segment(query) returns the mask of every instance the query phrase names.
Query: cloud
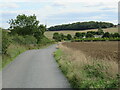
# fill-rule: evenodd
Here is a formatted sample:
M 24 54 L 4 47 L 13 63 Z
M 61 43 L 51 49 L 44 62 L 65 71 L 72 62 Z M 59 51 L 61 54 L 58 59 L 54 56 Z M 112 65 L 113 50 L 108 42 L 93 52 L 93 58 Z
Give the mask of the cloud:
M 101 9 L 102 10 L 107 10 L 108 11 L 112 10 L 116 10 L 116 8 L 106 7 Z
M 6 8 L 4 9 L 15 8 L 19 8 L 19 5 L 15 3 L 14 3 L 2 2 L 4 3 L 0 3 L 0 8 Z
M 52 6 L 54 7 L 58 7 L 65 8 L 65 4 L 60 3 L 56 2 L 57 3 L 53 3 Z
M 89 3 L 86 5 L 83 6 L 85 7 L 100 7 L 104 5 L 102 2 L 97 2 L 99 3 Z
M 0 10 L 0 13 L 2 13 L 2 17 L 4 22 L 8 21 L 9 19 L 13 19 L 19 14 L 33 15 L 34 14 L 36 15 L 38 20 L 40 20 L 41 23 L 45 24 L 47 20 L 49 26 L 52 25 L 56 24 L 67 23 L 77 21 L 94 20 L 111 20 L 111 21 L 116 19 L 117 21 L 117 4 L 118 6 L 117 0 L 109 0 L 109 2 L 106 0 L 90 0 L 92 1 L 84 0 L 2 0 L 2 3 L 4 4 L 0 4 L 0 7 L 5 9 Z

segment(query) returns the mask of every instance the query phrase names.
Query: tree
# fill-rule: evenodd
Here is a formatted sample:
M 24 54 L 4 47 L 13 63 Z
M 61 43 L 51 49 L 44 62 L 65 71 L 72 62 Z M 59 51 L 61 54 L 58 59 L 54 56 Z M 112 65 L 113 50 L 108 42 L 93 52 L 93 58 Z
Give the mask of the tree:
M 53 39 L 55 39 L 55 41 L 61 41 L 61 35 L 60 37 L 59 33 L 54 33 L 53 35 Z
M 73 37 L 69 34 L 67 34 L 67 40 L 71 40 L 72 38 Z
M 45 38 L 44 33 L 46 30 L 46 26 L 42 25 L 41 24 L 38 28 L 38 29 L 35 30 L 33 34 L 33 35 L 37 40 L 38 45 L 39 43 L 44 36 Z
M 85 33 L 76 32 L 75 35 L 75 37 L 79 38 L 83 38 L 85 34 Z
M 104 28 L 112 27 L 115 26 L 111 23 L 105 22 L 100 22 L 91 21 L 87 22 L 78 22 L 70 24 L 64 24 L 50 27 L 50 28 L 47 29 L 50 31 L 55 31 L 68 30 L 82 30 L 91 29 Z
M 96 34 L 99 35 L 103 35 L 104 33 L 102 29 L 100 28 L 99 28 Z
M 16 34 L 24 36 L 27 35 L 32 35 L 37 39 L 37 43 L 39 43 L 41 39 L 42 38 L 44 33 L 46 30 L 46 26 L 42 25 L 39 25 L 39 21 L 37 20 L 35 15 L 31 16 L 27 16 L 24 14 L 20 15 L 19 15 L 15 18 L 17 19 L 12 19 L 9 21 L 10 27 L 9 29 L 11 30 L 11 34 Z
M 102 35 L 103 39 L 105 37 L 110 38 L 111 36 L 112 35 L 108 32 L 105 32 L 103 36 Z
M 61 40 L 64 40 L 65 36 L 63 33 L 60 33 L 60 36 Z
M 86 33 L 86 38 L 90 38 L 95 36 L 91 33 Z
M 118 33 L 113 33 L 115 34 L 112 34 L 112 37 L 116 38 L 114 37 L 120 37 L 120 34 Z

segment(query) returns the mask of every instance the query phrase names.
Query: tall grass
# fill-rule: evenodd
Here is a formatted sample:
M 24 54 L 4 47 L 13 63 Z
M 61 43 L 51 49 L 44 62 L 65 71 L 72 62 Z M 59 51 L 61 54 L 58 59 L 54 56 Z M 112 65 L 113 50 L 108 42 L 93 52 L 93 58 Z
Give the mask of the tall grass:
M 54 55 L 57 62 L 58 62 L 59 66 L 60 67 L 62 71 L 68 79 L 70 83 L 73 88 L 118 88 L 119 86 L 119 80 L 118 67 L 118 63 L 114 62 L 115 61 L 101 60 L 94 60 L 94 58 L 90 57 L 86 57 L 84 53 L 78 50 L 73 50 L 62 45 L 59 46 L 60 49 L 57 50 Z

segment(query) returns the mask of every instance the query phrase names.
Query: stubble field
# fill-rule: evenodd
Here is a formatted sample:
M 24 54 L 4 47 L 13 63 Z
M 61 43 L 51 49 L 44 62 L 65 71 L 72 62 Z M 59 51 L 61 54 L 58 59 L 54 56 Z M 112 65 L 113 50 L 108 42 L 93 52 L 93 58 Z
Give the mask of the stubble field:
M 75 50 L 79 50 L 83 52 L 87 57 L 91 57 L 95 59 L 107 60 L 105 59 L 109 60 L 118 61 L 118 43 L 120 42 L 74 42 L 70 43 L 66 42 L 67 43 L 63 43 L 63 45 L 69 48 L 73 49 L 73 52 Z
M 118 43 L 120 43 L 116 41 L 112 42 L 107 41 L 105 42 L 67 42 L 59 43 L 58 46 L 59 49 L 55 52 L 55 58 L 59 65 L 62 71 L 68 79 L 70 83 L 73 88 L 117 88 L 119 87 L 119 83 L 118 60 Z

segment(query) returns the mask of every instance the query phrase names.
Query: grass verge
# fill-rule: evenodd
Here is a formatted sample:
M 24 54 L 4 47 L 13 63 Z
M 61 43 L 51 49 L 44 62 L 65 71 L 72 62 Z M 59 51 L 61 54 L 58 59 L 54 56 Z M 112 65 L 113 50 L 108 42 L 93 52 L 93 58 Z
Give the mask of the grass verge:
M 76 57 L 74 57 L 73 53 L 75 53 L 74 51 L 72 52 L 71 50 L 71 53 L 69 48 L 65 49 L 65 47 L 63 48 L 61 48 L 57 50 L 54 54 L 54 56 L 59 65 L 60 68 L 64 74 L 68 79 L 70 83 L 73 88 L 118 88 L 120 83 L 119 84 L 119 79 L 120 77 L 118 73 L 116 72 L 118 71 L 114 72 L 113 71 L 111 72 L 115 67 L 112 67 L 117 65 L 116 64 L 116 63 L 105 61 L 104 62 L 100 60 L 99 62 L 99 60 L 85 59 L 83 55 L 82 56 L 81 58 L 82 60 L 76 60 L 75 61 Z M 74 59 L 74 60 L 71 59 L 75 58 Z M 80 59 L 80 57 L 78 58 Z M 112 64 L 113 66 L 111 66 Z

